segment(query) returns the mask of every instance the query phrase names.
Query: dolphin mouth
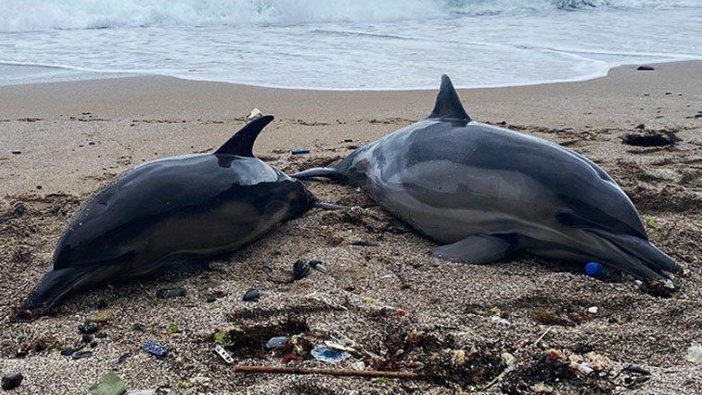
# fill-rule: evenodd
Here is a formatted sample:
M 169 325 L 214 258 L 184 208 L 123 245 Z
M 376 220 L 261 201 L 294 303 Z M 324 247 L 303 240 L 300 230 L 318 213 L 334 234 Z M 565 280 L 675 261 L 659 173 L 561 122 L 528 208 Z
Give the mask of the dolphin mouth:
M 662 280 L 670 278 L 663 272 L 674 273 L 682 272 L 682 268 L 670 257 L 658 249 L 648 241 L 634 236 L 622 234 L 615 234 L 610 232 L 597 229 L 582 229 L 604 241 L 609 247 L 615 249 L 619 254 L 612 261 L 608 262 L 613 268 L 626 272 L 644 280 L 650 280 L 655 279 Z

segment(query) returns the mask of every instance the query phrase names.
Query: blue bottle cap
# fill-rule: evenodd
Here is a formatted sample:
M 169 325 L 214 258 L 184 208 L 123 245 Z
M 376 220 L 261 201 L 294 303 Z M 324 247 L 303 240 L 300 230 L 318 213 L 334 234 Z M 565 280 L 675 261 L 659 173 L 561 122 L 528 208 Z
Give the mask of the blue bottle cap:
M 604 269 L 602 265 L 600 263 L 596 262 L 588 262 L 585 266 L 585 271 L 588 276 L 593 277 L 597 277 L 601 275 L 603 273 Z

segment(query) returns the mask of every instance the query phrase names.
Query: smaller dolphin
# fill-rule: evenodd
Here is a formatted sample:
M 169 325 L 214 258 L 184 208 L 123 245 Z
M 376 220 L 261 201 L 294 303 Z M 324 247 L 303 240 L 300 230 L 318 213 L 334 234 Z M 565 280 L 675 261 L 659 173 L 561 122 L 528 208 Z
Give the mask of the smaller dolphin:
M 322 177 L 365 188 L 376 202 L 420 232 L 443 245 L 434 249 L 434 256 L 454 262 L 487 263 L 500 260 L 520 249 L 538 256 L 581 263 L 596 261 L 644 280 L 663 280 L 662 271 L 677 272 L 682 270 L 673 260 L 650 243 L 635 207 L 623 191 L 604 170 L 588 159 L 575 152 L 551 142 L 521 133 L 472 121 L 464 109 L 450 79 L 444 74 L 433 112 L 429 117 L 357 149 L 341 162 L 330 168 L 314 168 L 292 175 L 299 179 Z
M 274 118 L 269 115 L 251 121 L 213 153 L 171 157 L 145 163 L 127 171 L 85 203 L 69 223 L 56 247 L 50 271 L 43 276 L 22 307 L 26 311 L 45 312 L 70 292 L 109 281 L 130 279 L 151 274 L 170 264 L 203 259 L 239 248 L 261 237 L 281 222 L 299 216 L 316 205 L 316 200 L 303 184 L 255 157 L 251 149 L 258 135 Z

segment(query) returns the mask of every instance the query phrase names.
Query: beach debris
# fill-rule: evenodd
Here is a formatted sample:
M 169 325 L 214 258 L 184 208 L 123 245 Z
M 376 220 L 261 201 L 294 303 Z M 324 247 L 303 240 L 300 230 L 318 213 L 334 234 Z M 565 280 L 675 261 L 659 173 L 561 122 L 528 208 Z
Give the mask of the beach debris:
M 549 386 L 542 382 L 535 384 L 531 386 L 531 390 L 535 393 L 540 394 L 549 394 L 554 392 L 553 388 Z
M 98 382 L 91 386 L 88 390 L 89 394 L 94 395 L 121 395 L 125 393 L 127 389 L 124 381 L 113 371 L 112 371 L 105 374 L 100 378 Z
M 322 261 L 313 259 L 308 261 L 300 260 L 296 261 L 293 265 L 293 276 L 294 280 L 300 280 L 310 275 L 313 269 L 324 273 L 326 272 L 326 268 Z
M 169 350 L 157 344 L 155 341 L 150 340 L 143 344 L 142 349 L 144 351 L 155 356 L 156 358 L 161 359 L 167 356 Z
M 234 361 L 232 357 L 220 344 L 216 344 L 214 348 L 214 352 L 218 355 L 219 355 L 222 360 L 224 360 L 224 362 L 228 364 L 232 364 Z
M 72 354 L 72 359 L 75 360 L 83 359 L 91 357 L 93 354 L 93 352 L 91 351 L 77 351 Z
M 598 314 L 598 307 L 596 306 L 591 306 L 593 307 L 589 307 L 587 310 L 588 313 L 594 315 Z
M 124 363 L 126 360 L 132 356 L 132 354 L 131 352 L 127 352 L 123 354 L 118 358 L 117 363 L 120 364 Z
M 641 123 L 642 124 L 639 124 L 634 128 L 640 130 L 644 130 L 645 128 L 645 124 Z
M 1 386 L 3 390 L 8 391 L 18 387 L 21 383 L 24 377 L 21 373 L 17 372 L 12 372 L 2 377 Z
M 348 352 L 332 348 L 325 345 L 317 345 L 311 350 L 311 354 L 316 360 L 327 363 L 335 363 L 343 361 L 349 358 L 350 354 Z
M 693 342 L 689 348 L 687 350 L 687 358 L 686 356 L 687 361 L 695 363 L 702 363 L 702 347 L 701 343 Z
M 649 65 L 642 65 L 637 68 L 637 71 L 654 71 L 655 69 L 655 68 Z
M 263 116 L 262 112 L 257 108 L 253 108 L 250 113 L 247 117 L 247 121 L 251 121 L 255 119 L 259 118 Z
M 174 288 L 168 288 L 160 289 L 155 292 L 155 296 L 158 298 L 163 299 L 182 297 L 186 296 L 187 292 L 184 288 L 180 287 Z
M 156 390 L 152 389 L 147 389 L 149 390 L 140 389 L 142 390 L 132 390 L 128 391 L 125 395 L 157 395 L 157 394 Z
M 78 329 L 81 334 L 85 334 L 90 335 L 96 333 L 99 329 L 97 325 L 93 322 L 85 322 L 85 323 L 79 326 L 78 325 Z
M 624 135 L 621 139 L 624 144 L 633 146 L 648 147 L 663 147 L 672 145 L 681 140 L 675 135 L 674 131 L 662 130 L 660 131 L 650 131 L 644 134 L 636 134 L 632 133 Z
M 256 288 L 250 288 L 250 289 L 246 291 L 242 298 L 243 301 L 258 301 L 260 297 L 260 291 Z
M 306 148 L 302 147 L 298 147 L 291 150 L 292 155 L 300 155 L 309 154 L 310 152 L 310 150 Z
M 261 374 L 269 374 L 320 375 L 360 377 L 383 378 L 399 379 L 422 380 L 428 378 L 417 373 L 412 372 L 394 371 L 363 370 L 347 369 L 328 369 L 310 368 L 288 367 L 262 366 L 253 366 L 242 365 L 234 367 L 234 371 L 238 373 Z
M 11 150 L 11 152 L 10 150 L 11 154 L 16 155 L 22 154 L 22 151 L 20 150 Z
M 266 342 L 265 347 L 265 348 L 270 350 L 275 349 L 281 348 L 287 345 L 290 339 L 289 337 L 285 336 L 277 336 L 271 338 Z
M 348 143 L 353 142 L 353 139 L 344 139 L 343 141 L 344 143 Z
M 598 262 L 589 262 L 585 264 L 584 270 L 587 276 L 598 279 L 604 281 L 608 281 L 615 282 L 621 279 L 621 274 L 618 272 L 607 267 L 603 265 Z

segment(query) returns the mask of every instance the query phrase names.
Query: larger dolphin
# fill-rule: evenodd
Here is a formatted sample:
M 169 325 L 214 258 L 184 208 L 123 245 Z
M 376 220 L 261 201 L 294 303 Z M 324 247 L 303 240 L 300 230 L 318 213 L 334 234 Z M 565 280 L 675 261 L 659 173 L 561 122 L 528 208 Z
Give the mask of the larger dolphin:
M 44 311 L 58 302 L 71 291 L 114 280 L 123 280 L 151 274 L 172 263 L 202 259 L 244 246 L 265 234 L 282 221 L 299 216 L 314 206 L 317 201 L 301 183 L 255 157 L 251 149 L 258 135 L 274 116 L 264 116 L 247 124 L 214 153 L 173 157 L 147 162 L 128 171 L 85 203 L 67 226 L 56 247 L 51 268 L 41 279 L 22 307 L 27 310 Z
M 366 189 L 377 203 L 441 245 L 433 250 L 434 256 L 452 261 L 486 263 L 499 260 L 518 250 L 523 250 L 538 256 L 584 263 L 594 260 L 643 280 L 662 279 L 661 271 L 676 272 L 682 270 L 673 260 L 650 243 L 634 205 L 607 173 L 587 158 L 554 143 L 528 135 L 472 121 L 462 106 L 459 98 L 448 77 L 444 75 L 434 109 L 429 117 L 359 148 L 338 164 L 329 168 L 314 168 L 292 175 L 297 178 L 326 177 Z

